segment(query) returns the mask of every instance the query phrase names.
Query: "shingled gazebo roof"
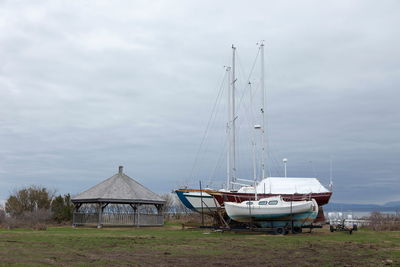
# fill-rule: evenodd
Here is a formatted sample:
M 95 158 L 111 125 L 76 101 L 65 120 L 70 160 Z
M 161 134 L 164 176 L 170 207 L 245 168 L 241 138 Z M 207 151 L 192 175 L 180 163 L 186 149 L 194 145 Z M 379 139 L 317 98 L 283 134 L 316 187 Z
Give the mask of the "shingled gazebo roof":
M 132 203 L 155 204 L 164 204 L 165 202 L 161 197 L 136 181 L 123 173 L 123 167 L 120 165 L 118 173 L 100 183 L 72 198 L 72 203 L 95 203 L 99 202 L 116 203 Z

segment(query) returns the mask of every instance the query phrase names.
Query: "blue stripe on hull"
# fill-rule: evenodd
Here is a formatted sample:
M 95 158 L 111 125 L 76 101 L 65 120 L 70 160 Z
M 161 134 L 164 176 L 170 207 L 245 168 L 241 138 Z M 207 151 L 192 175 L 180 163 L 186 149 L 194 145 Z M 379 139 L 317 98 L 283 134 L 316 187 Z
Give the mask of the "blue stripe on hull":
M 303 219 L 316 217 L 317 213 L 315 212 L 303 212 L 305 213 L 293 214 L 292 215 L 289 213 L 280 214 L 264 215 L 256 215 L 252 216 L 253 218 L 258 219 L 280 219 L 284 218 L 293 219 Z
M 286 227 L 291 226 L 291 221 L 267 221 L 263 222 L 254 222 L 261 227 L 265 228 L 282 227 Z M 312 221 L 293 221 L 293 226 L 296 227 L 306 226 L 311 225 Z
M 187 200 L 186 196 L 184 195 L 185 191 L 176 190 L 175 192 L 182 203 L 188 208 L 193 211 L 197 212 L 196 208 L 193 207 L 191 203 Z
M 304 212 L 306 213 L 294 214 L 291 216 L 288 214 L 265 215 L 237 216 L 232 216 L 231 219 L 242 222 L 248 222 L 252 221 L 256 224 L 260 225 L 262 227 L 284 227 L 290 225 L 293 219 L 293 226 L 299 226 L 310 225 L 314 221 L 317 216 L 317 212 Z

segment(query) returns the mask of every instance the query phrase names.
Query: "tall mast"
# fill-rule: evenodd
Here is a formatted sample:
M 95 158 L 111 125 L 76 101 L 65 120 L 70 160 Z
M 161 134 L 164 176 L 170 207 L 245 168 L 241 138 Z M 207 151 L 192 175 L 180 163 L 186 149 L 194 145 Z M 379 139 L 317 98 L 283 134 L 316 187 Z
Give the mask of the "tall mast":
M 265 161 L 265 95 L 264 74 L 264 43 L 262 40 L 260 45 L 261 59 L 261 82 L 260 80 L 262 96 L 261 99 L 262 103 L 261 104 L 262 126 L 262 135 L 261 139 L 262 145 L 261 162 L 262 168 L 262 179 L 266 178 L 265 177 L 265 168 L 266 170 Z
M 253 162 L 253 178 L 254 184 L 253 184 L 255 192 L 255 200 L 258 200 L 257 193 L 257 172 L 256 167 L 257 169 L 256 162 L 256 150 L 255 135 L 253 130 L 252 142 Z M 249 84 L 250 92 L 250 105 L 253 106 L 253 94 L 250 80 L 248 83 Z M 259 125 L 255 125 L 254 123 L 254 119 L 253 108 L 250 109 L 251 113 L 252 123 L 254 126 L 254 130 L 257 129 L 259 129 Z
M 332 155 L 330 158 L 330 179 L 329 188 L 332 193 L 333 186 L 332 175 Z
M 232 86 L 231 99 L 232 107 L 231 111 L 232 127 L 231 132 L 232 130 L 232 136 L 231 134 L 232 140 L 232 179 L 231 181 L 235 182 L 236 180 L 236 143 L 235 145 L 236 139 L 236 130 L 235 123 L 236 119 L 235 102 L 235 85 L 236 81 L 235 70 L 235 60 L 236 48 L 233 44 L 232 47 L 232 78 L 231 82 Z
M 232 173 L 231 170 L 231 163 L 232 159 L 231 154 L 231 144 L 230 146 L 231 140 L 231 114 L 232 116 L 231 109 L 231 78 L 230 74 L 231 68 L 232 67 L 226 66 L 227 78 L 227 83 L 228 89 L 227 87 L 228 103 L 228 111 L 227 132 L 227 175 L 226 190 L 229 190 Z
M 257 180 L 257 175 L 256 156 L 256 148 L 255 135 L 255 131 L 253 131 L 252 142 L 253 162 L 253 179 L 255 184 Z M 248 83 L 250 91 L 250 106 L 253 106 L 253 94 L 250 80 Z M 254 118 L 253 108 L 251 108 L 250 111 L 251 113 L 252 123 L 254 126 L 254 130 L 259 129 L 259 126 L 261 125 L 255 125 Z

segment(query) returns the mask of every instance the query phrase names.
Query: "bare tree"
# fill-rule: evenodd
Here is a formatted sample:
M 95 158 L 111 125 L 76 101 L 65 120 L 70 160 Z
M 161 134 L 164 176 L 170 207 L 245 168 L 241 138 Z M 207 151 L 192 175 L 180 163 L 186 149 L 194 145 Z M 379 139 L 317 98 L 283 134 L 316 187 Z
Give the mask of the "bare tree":
M 161 196 L 165 201 L 164 208 L 163 206 L 163 211 L 167 213 L 174 213 L 174 206 L 175 202 L 174 197 L 172 194 L 173 193 L 166 193 Z
M 43 187 L 35 186 L 34 185 L 29 187 L 20 189 L 15 191 L 12 195 L 10 195 L 6 202 L 5 207 L 5 211 L 12 216 L 17 216 L 21 215 L 25 212 L 32 212 L 42 209 L 46 210 L 50 208 L 51 202 L 53 197 L 53 193 L 49 192 L 47 188 Z
M 396 231 L 400 230 L 400 215 L 396 214 L 383 214 L 379 212 L 373 212 L 368 219 L 369 221 L 369 227 L 374 230 L 379 231 Z

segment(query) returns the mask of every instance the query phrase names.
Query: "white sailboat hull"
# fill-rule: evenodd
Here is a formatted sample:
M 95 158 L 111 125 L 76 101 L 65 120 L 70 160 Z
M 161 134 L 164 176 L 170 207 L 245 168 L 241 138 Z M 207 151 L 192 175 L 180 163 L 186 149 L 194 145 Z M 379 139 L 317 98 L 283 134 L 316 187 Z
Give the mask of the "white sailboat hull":
M 241 203 L 229 202 L 225 202 L 225 209 L 229 217 L 236 221 L 241 222 L 270 221 L 275 221 L 296 220 L 311 221 L 315 219 L 318 213 L 318 206 L 315 200 L 313 199 L 310 201 L 295 201 L 291 202 L 281 201 L 276 205 L 258 205 L 263 200 L 257 201 L 246 201 Z

